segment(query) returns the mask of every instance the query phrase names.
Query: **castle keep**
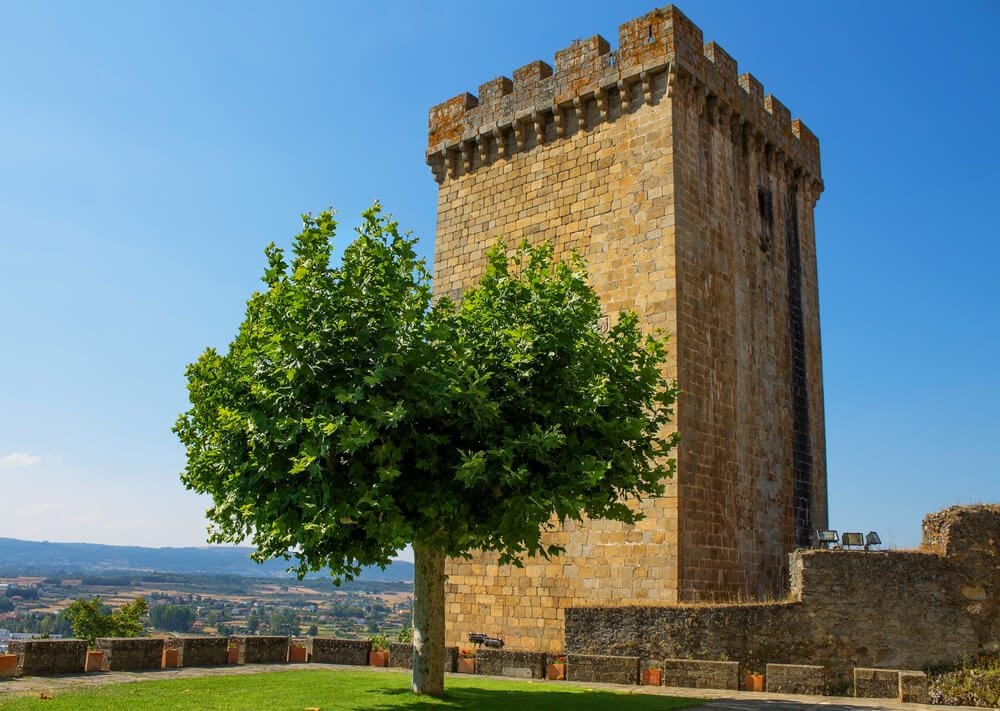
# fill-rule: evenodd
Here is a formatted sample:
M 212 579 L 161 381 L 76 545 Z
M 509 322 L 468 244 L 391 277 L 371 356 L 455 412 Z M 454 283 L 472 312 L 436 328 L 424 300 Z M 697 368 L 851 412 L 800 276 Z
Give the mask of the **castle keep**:
M 787 553 L 809 542 L 811 530 L 826 527 L 827 511 L 822 377 L 813 208 L 822 190 L 818 139 L 750 74 L 738 75 L 736 62 L 716 43 L 703 44 L 702 32 L 672 5 L 621 25 L 617 51 L 598 35 L 556 52 L 554 67 L 538 60 L 480 86 L 478 97 L 465 93 L 431 109 L 427 160 L 439 185 L 434 277 L 436 293 L 457 297 L 480 277 L 486 249 L 501 237 L 509 243 L 551 241 L 559 253 L 576 249 L 587 261 L 592 282 L 612 322 L 623 308 L 636 311 L 647 327 L 664 329 L 673 336 L 668 372 L 682 388 L 675 422 L 681 434 L 677 475 L 662 498 L 642 502 L 646 518 L 634 527 L 595 520 L 548 534 L 567 551 L 554 560 L 530 559 L 522 569 L 498 565 L 494 555 L 449 561 L 446 608 L 449 644 L 462 643 L 470 631 L 502 635 L 513 648 L 561 650 L 566 609 L 744 599 L 782 592 L 788 576 Z

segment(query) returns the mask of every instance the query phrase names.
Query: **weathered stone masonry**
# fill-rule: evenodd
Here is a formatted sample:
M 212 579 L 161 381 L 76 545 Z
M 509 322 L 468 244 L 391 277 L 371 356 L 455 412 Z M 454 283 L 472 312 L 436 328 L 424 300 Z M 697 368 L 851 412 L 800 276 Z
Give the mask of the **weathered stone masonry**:
M 576 249 L 587 261 L 592 282 L 612 320 L 624 308 L 637 312 L 647 327 L 664 329 L 674 337 L 667 373 L 680 382 L 678 472 L 662 498 L 642 503 L 646 519 L 633 528 L 599 520 L 549 534 L 567 553 L 554 561 L 527 560 L 523 569 L 497 565 L 494 555 L 448 562 L 448 642 L 461 644 L 470 631 L 503 634 L 511 647 L 556 651 L 564 646 L 561 630 L 566 608 L 586 605 L 653 604 L 745 598 L 782 592 L 787 580 L 787 554 L 826 522 L 825 443 L 813 208 L 822 189 L 818 139 L 750 74 L 738 75 L 735 61 L 672 6 L 622 24 L 617 51 L 598 35 L 556 52 L 554 68 L 539 60 L 480 86 L 478 98 L 465 93 L 431 109 L 427 158 L 439 186 L 434 275 L 436 293 L 458 296 L 480 277 L 486 249 L 498 239 L 552 242 L 558 253 Z
M 823 667 L 830 683 L 850 681 L 852 668 L 918 669 L 1000 650 L 1000 505 L 953 507 L 924 518 L 924 542 L 919 551 L 845 551 L 803 550 L 792 553 L 791 594 L 788 603 L 657 607 L 581 607 L 566 611 L 566 648 L 568 653 L 628 655 L 652 660 L 680 658 L 733 660 L 758 673 L 777 663 L 817 665 Z

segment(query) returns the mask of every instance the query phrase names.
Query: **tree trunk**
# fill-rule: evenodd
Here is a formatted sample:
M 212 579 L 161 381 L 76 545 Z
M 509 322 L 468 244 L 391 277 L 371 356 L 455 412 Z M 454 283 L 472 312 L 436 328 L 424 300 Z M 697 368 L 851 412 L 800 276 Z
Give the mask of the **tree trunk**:
M 444 570 L 445 554 L 413 542 L 415 569 L 413 612 L 413 668 L 411 689 L 416 693 L 442 697 L 444 684 L 444 644 L 445 634 L 444 611 Z

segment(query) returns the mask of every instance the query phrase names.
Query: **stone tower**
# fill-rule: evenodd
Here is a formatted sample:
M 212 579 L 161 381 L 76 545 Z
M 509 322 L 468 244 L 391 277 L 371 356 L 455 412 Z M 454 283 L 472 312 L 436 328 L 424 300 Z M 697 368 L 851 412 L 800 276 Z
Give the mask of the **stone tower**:
M 465 93 L 431 109 L 427 160 L 439 185 L 434 278 L 436 293 L 457 296 L 480 277 L 486 248 L 501 237 L 509 243 L 551 241 L 557 250 L 581 252 L 610 320 L 623 308 L 635 311 L 649 328 L 663 328 L 673 336 L 668 372 L 682 388 L 675 420 L 682 436 L 676 478 L 668 482 L 665 497 L 642 502 L 646 518 L 634 527 L 595 520 L 550 534 L 567 552 L 553 561 L 529 559 L 521 569 L 499 565 L 492 555 L 449 561 L 446 608 L 449 644 L 463 643 L 470 631 L 503 635 L 512 648 L 561 650 L 565 608 L 580 606 L 661 604 L 753 598 L 783 591 L 789 551 L 808 543 L 812 529 L 826 527 L 827 505 L 820 337 L 813 210 L 822 188 L 818 139 L 750 74 L 737 75 L 736 62 L 716 43 L 703 44 L 702 31 L 672 5 L 621 25 L 616 52 L 598 35 L 556 52 L 554 67 L 538 60 L 480 86 L 478 98 Z

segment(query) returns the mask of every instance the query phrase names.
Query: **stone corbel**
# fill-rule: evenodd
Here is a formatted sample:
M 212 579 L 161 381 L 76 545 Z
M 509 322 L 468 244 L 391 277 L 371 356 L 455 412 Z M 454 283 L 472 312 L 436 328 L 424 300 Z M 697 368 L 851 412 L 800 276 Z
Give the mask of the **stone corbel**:
M 481 165 L 487 165 L 489 160 L 489 138 L 487 134 L 481 134 L 477 137 L 477 141 Z
M 507 148 L 504 130 L 498 126 L 493 128 L 492 133 L 497 146 L 498 159 L 507 159 Z
M 677 73 L 676 62 L 670 62 L 667 71 L 667 85 L 666 94 L 668 98 L 673 98 L 674 96 L 678 78 Z
M 557 135 L 560 137 L 565 137 L 567 130 L 565 120 L 564 109 L 560 106 L 557 105 L 553 107 L 553 118 Z
M 539 146 L 545 142 L 545 126 L 544 115 L 540 112 L 536 111 L 532 113 L 532 117 L 536 138 L 536 142 Z
M 573 99 L 573 106 L 576 114 L 579 130 L 585 130 L 586 126 L 586 115 L 584 103 L 580 96 Z
M 463 141 L 461 148 L 463 163 L 463 168 L 466 173 L 471 172 L 473 165 L 473 142 L 471 141 Z
M 606 93 L 603 89 L 600 88 L 596 91 L 595 96 L 600 115 L 603 122 L 608 122 L 610 114 L 609 103 L 608 97 Z
M 639 76 L 642 83 L 644 102 L 652 106 L 653 100 L 653 77 L 651 72 L 647 71 L 642 71 Z
M 447 171 L 448 177 L 453 179 L 458 177 L 458 164 L 457 157 L 452 154 L 453 152 L 446 148 L 442 150 L 444 161 Z
M 515 142 L 516 147 L 518 151 L 523 151 L 526 147 L 526 138 L 524 128 L 524 124 L 520 121 L 515 119 L 513 123 Z

